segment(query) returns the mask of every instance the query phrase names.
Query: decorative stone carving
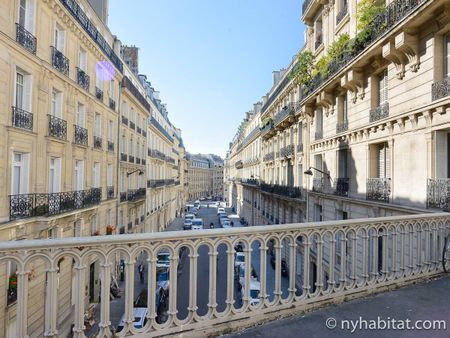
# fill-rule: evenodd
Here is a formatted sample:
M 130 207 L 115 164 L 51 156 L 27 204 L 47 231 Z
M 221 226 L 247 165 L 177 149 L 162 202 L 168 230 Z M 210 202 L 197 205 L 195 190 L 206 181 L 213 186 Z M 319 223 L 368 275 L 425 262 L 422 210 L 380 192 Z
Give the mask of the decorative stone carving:
M 395 66 L 397 71 L 396 75 L 398 79 L 403 79 L 405 74 L 405 64 L 407 63 L 407 59 L 404 54 L 395 49 L 395 45 L 393 41 L 388 41 L 382 48 L 382 56 L 386 59 L 392 62 Z
M 413 72 L 417 72 L 420 66 L 419 47 L 419 39 L 417 34 L 414 35 L 402 32 L 395 37 L 395 48 L 400 52 L 404 54 L 407 59 L 410 66 L 410 70 Z

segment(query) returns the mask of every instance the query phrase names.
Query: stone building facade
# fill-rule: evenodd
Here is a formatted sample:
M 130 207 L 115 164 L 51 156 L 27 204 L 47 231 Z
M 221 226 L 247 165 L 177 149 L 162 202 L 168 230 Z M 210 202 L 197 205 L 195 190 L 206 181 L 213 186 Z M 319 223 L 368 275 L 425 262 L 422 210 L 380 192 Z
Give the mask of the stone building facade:
M 223 183 L 224 161 L 219 156 L 212 154 L 191 154 L 187 153 L 188 169 L 187 177 L 188 185 L 188 195 L 189 200 L 194 200 L 200 198 L 212 198 L 223 199 L 224 194 L 223 191 Z

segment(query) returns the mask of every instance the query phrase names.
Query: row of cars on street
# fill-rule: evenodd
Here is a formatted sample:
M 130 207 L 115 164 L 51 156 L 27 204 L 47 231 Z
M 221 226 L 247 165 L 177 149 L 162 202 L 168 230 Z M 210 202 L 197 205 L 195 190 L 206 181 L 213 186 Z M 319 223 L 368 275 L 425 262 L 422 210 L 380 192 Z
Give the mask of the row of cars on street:
M 203 222 L 202 218 L 197 218 L 198 213 L 200 208 L 200 200 L 196 200 L 193 205 L 187 205 L 185 209 L 190 211 L 185 215 L 183 229 L 186 230 L 202 230 L 203 228 Z
M 245 255 L 243 251 L 243 245 L 239 244 L 235 246 L 235 260 L 234 264 L 235 270 L 235 279 L 237 283 L 238 290 L 240 290 L 241 298 L 246 294 L 245 285 L 245 277 L 246 273 L 245 268 Z M 260 283 L 255 269 L 251 265 L 250 286 L 250 305 L 255 306 L 260 303 L 259 292 L 260 294 Z

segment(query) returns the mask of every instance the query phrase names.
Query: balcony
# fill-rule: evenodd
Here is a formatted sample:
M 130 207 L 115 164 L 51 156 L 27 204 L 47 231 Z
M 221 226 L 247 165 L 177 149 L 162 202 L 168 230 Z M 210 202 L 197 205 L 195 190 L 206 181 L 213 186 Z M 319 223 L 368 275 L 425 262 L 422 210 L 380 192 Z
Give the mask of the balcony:
M 116 108 L 116 104 L 115 100 L 114 100 L 111 98 L 109 98 L 109 104 L 110 110 L 111 108 L 114 112 Z
M 94 148 L 97 149 L 102 149 L 102 138 L 97 136 L 94 136 Z
M 79 145 L 86 146 L 88 145 L 88 133 L 87 129 L 77 125 L 74 125 L 74 143 Z
M 129 189 L 127 193 L 127 200 L 130 201 L 139 201 L 137 200 L 145 199 L 146 193 L 146 189 L 144 188 L 140 188 L 138 189 Z
M 446 211 L 450 211 L 450 179 L 446 178 L 439 178 L 435 179 L 428 179 L 427 184 L 427 208 L 433 208 L 442 209 Z
M 121 158 L 120 156 L 121 161 L 127 161 L 127 155 L 123 153 L 121 153 Z
M 245 185 L 258 186 L 260 185 L 260 181 L 258 179 L 250 178 L 246 179 L 248 178 L 243 178 L 242 180 L 241 178 L 241 183 Z
M 163 187 L 165 184 L 165 179 L 150 179 L 152 180 L 147 180 L 147 187 L 150 188 L 156 188 Z
M 348 13 L 348 6 L 347 2 L 345 2 L 343 7 L 340 10 L 336 16 L 336 24 L 337 26 Z
M 432 85 L 432 100 L 434 101 L 445 97 L 450 96 L 450 78 L 448 77 L 447 77 L 442 80 L 434 82 Z
M 337 121 L 336 128 L 336 133 L 338 134 L 344 132 L 348 130 L 348 120 L 345 119 L 345 120 L 338 122 Z
M 158 129 L 172 144 L 174 142 L 173 138 L 164 128 L 154 117 L 151 117 L 150 123 Z
M 294 155 L 294 152 L 295 146 L 291 144 L 292 145 L 288 145 L 280 149 L 280 156 L 284 158 L 290 157 Z
M 144 137 L 147 137 L 147 133 L 143 128 L 142 132 L 142 136 Z
M 108 139 L 107 145 L 108 149 L 107 147 L 108 151 L 113 152 L 114 152 L 114 143 L 113 141 L 109 141 Z
M 271 122 L 267 124 L 261 129 L 261 137 L 264 139 L 266 139 L 272 136 L 274 133 L 275 132 L 273 122 Z
M 153 157 L 151 158 L 159 159 L 163 161 L 167 160 L 166 159 L 166 156 L 161 152 L 159 150 L 153 149 L 148 149 L 148 156 Z
M 77 73 L 77 81 L 78 85 L 87 91 L 89 91 L 90 85 L 90 77 L 81 69 L 77 67 L 76 69 Z
M 374 122 L 388 117 L 389 115 L 389 103 L 387 102 L 375 108 L 370 110 L 370 122 Z
M 335 185 L 334 194 L 336 195 L 348 197 L 349 187 L 349 178 L 336 178 L 335 181 Z
M 304 146 L 303 148 L 303 143 L 299 144 L 297 146 L 297 153 L 303 153 L 304 149 L 303 151 Z
M 123 124 L 128 126 L 128 118 L 124 116 L 123 115 L 121 120 Z
M 80 209 L 99 204 L 101 200 L 101 188 L 92 188 L 88 190 L 84 190 L 64 192 L 54 193 L 33 193 L 27 194 L 9 195 L 10 207 L 10 220 L 13 220 L 38 216 L 50 216 L 64 213 L 79 209 Z
M 64 120 L 52 115 L 48 115 L 49 121 L 49 126 L 48 135 L 52 137 L 55 137 L 61 139 L 66 140 L 67 136 L 67 122 Z
M 147 101 L 146 99 L 134 85 L 130 79 L 126 76 L 124 76 L 121 84 L 122 88 L 126 88 L 138 101 L 147 111 L 150 111 L 150 105 Z
M 69 59 L 65 57 L 63 53 L 57 50 L 55 47 L 51 46 L 52 52 L 52 66 L 63 74 L 67 76 L 69 76 Z
M 144 159 L 142 159 L 141 162 L 142 165 L 145 165 L 146 164 L 146 160 Z
M 102 102 L 103 102 L 103 96 L 104 98 L 103 90 L 99 89 L 101 88 L 96 87 L 95 90 L 95 95 L 98 100 Z
M 16 107 L 12 107 L 12 126 L 16 128 L 22 129 L 24 130 L 33 131 L 33 114 L 22 109 Z
M 273 161 L 275 157 L 275 153 L 274 152 L 271 152 L 267 153 L 265 156 L 264 154 L 263 161 L 264 162 L 266 162 Z
M 292 186 L 281 185 L 277 184 L 269 184 L 262 182 L 260 185 L 261 191 L 285 197 L 298 199 L 302 199 L 302 193 L 301 188 Z
M 279 127 L 280 126 L 281 128 L 285 127 L 286 123 L 285 124 L 286 121 L 291 122 L 293 122 L 293 118 L 295 114 L 294 108 L 293 105 L 289 105 L 284 107 L 281 111 L 276 114 L 274 118 L 273 123 L 275 127 Z
M 89 306 L 78 290 L 89 290 L 88 267 L 80 257 L 90 257 L 100 265 L 96 278 L 108 282 L 112 275 L 117 278 L 115 254 L 125 257 L 124 285 L 131 286 L 126 288 L 121 298 L 121 312 L 133 322 L 134 274 L 140 261 L 130 258 L 137 252 L 147 252 L 149 257 L 156 257 L 161 247 L 167 248 L 170 255 L 170 300 L 163 321 L 172 325 L 161 325 L 155 318 L 159 315 L 154 302 L 148 304 L 150 319 L 147 325 L 138 331 L 141 336 L 174 336 L 187 329 L 192 336 L 219 335 L 237 321 L 242 327 L 292 314 L 299 310 L 308 311 L 321 307 L 331 299 L 364 297 L 372 293 L 397 287 L 408 281 L 412 282 L 427 278 L 432 279 L 443 272 L 439 255 L 443 249 L 442 231 L 447 232 L 450 218 L 447 214 L 419 215 L 336 221 L 330 221 L 325 224 L 307 223 L 239 228 L 198 230 L 187 237 L 184 231 L 87 237 L 81 238 L 38 239 L 31 241 L 5 241 L 0 244 L 0 255 L 18 262 L 16 316 L 17 338 L 30 335 L 28 323 L 30 314 L 28 296 L 34 289 L 28 279 L 47 277 L 43 292 L 46 296 L 34 311 L 46 314 L 47 321 L 40 315 L 46 332 L 57 332 L 59 327 L 57 318 L 61 304 L 57 286 L 60 273 L 56 268 L 62 257 L 74 257 L 75 262 L 68 273 L 73 275 L 73 288 L 69 281 L 68 298 L 75 303 L 69 309 L 68 322 L 78 334 L 89 336 L 84 324 L 84 310 Z M 244 278 L 243 296 L 236 302 L 234 289 L 236 285 L 234 269 L 226 269 L 234 264 L 234 242 L 258 243 L 261 253 L 244 249 L 245 262 L 256 262 L 261 289 L 256 303 L 251 301 L 250 294 L 251 277 Z M 102 286 L 97 311 L 104 309 L 98 319 L 99 337 L 109 336 L 109 324 L 115 320 L 110 316 L 110 288 Z M 146 268 L 146 288 L 156 289 L 156 268 Z M 289 278 L 282 276 L 281 256 L 294 263 L 289 268 Z M 31 272 L 26 265 L 37 255 L 48 264 L 37 265 Z M 429 244 L 398 247 L 398 243 L 409 243 L 426 238 Z M 429 288 L 419 292 L 410 291 L 405 297 L 423 296 Z M 295 332 L 300 332 L 303 320 L 294 319 L 289 325 L 297 324 Z M 399 248 L 393 261 L 389 255 L 392 245 Z M 284 324 L 275 326 L 279 336 L 287 336 L 283 330 Z M 111 265 L 103 265 L 99 257 L 111 257 Z M 442 296 L 442 289 L 432 289 L 431 297 Z M 272 252 L 276 258 L 274 269 L 268 262 Z M 283 245 L 273 245 L 270 239 L 283 239 Z M 383 304 L 394 296 L 392 292 L 384 295 Z M 7 285 L 3 282 L 0 292 L 7 294 Z M 360 304 L 347 304 L 347 313 L 353 305 L 359 310 Z M 220 272 L 203 275 L 199 272 L 216 270 Z M 332 252 L 333 266 L 329 267 L 330 259 L 328 252 Z M 193 289 L 199 291 L 202 297 L 189 292 Z M 183 321 L 177 320 L 181 313 L 186 314 Z M 404 301 L 401 311 L 412 302 Z M 327 273 L 327 283 L 322 283 L 321 279 Z M 389 231 L 382 231 L 385 224 L 389 224 Z M 314 262 L 314 264 L 295 264 L 295 262 Z M 202 289 L 206 277 L 209 287 Z M 182 268 L 190 265 L 191 269 L 178 269 L 178 263 Z M 205 247 L 205 254 L 196 248 Z M 358 249 L 354 251 L 352 245 L 357 243 Z M 324 327 L 323 336 L 330 332 Z M 436 224 L 443 224 L 444 230 L 440 229 Z M 441 282 L 441 288 L 446 288 L 447 284 Z M 349 245 L 340 245 L 347 239 Z M 266 336 L 273 336 L 273 330 Z M 212 314 L 204 317 L 209 310 Z M 387 312 L 385 318 L 393 313 Z M 431 309 L 425 306 L 425 312 Z M 341 310 L 337 307 L 333 313 Z M 314 327 L 321 326 L 316 322 Z
M 314 192 L 318 192 L 323 193 L 324 191 L 324 178 L 322 177 L 314 177 L 313 180 L 313 186 L 312 191 Z
M 141 133 L 141 129 L 138 125 L 136 128 L 137 133 L 141 134 L 139 133 Z
M 369 200 L 389 203 L 391 190 L 391 178 L 368 178 L 366 185 L 366 199 Z
M 235 168 L 238 169 L 242 169 L 243 167 L 243 162 L 244 161 L 240 160 L 236 162 L 235 163 Z
M 128 158 L 128 162 L 133 163 L 134 163 L 135 158 L 133 157 L 135 156 L 129 155 Z
M 168 156 L 166 156 L 166 162 L 170 163 L 171 164 L 175 164 L 175 160 L 172 158 Z
M 127 193 L 125 192 L 120 192 L 120 202 L 123 202 L 127 200 Z
M 165 179 L 164 182 L 166 186 L 173 185 L 175 184 L 175 180 L 173 179 Z
M 135 130 L 135 123 L 131 121 L 129 123 L 129 127 L 134 130 Z
M 107 199 L 113 199 L 114 197 L 114 186 L 108 186 L 107 189 Z
M 28 31 L 22 26 L 18 23 L 16 23 L 16 40 L 20 45 L 33 54 L 36 54 L 36 50 L 37 42 L 36 37 Z

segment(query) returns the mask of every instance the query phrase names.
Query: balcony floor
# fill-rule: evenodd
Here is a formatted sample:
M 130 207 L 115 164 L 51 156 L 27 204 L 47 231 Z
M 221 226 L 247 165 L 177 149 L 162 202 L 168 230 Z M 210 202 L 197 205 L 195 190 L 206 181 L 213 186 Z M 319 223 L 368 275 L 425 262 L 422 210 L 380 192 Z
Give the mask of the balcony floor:
M 435 337 L 449 337 L 450 325 L 450 309 L 449 305 L 450 293 L 450 275 L 446 275 L 425 283 L 410 285 L 400 289 L 354 300 L 301 315 L 297 315 L 286 319 L 274 321 L 236 333 L 223 336 L 228 337 L 266 337 L 270 338 L 303 337 L 315 338 L 330 337 L 389 337 Z M 351 329 L 340 329 L 340 320 L 351 320 L 356 323 L 361 316 L 364 321 L 377 320 L 378 315 L 381 319 L 396 319 L 401 320 L 410 319 L 412 323 L 417 320 L 446 320 L 446 330 L 398 330 L 358 330 L 358 327 L 351 335 Z M 338 326 L 332 330 L 326 327 L 325 322 L 329 317 L 336 318 Z

